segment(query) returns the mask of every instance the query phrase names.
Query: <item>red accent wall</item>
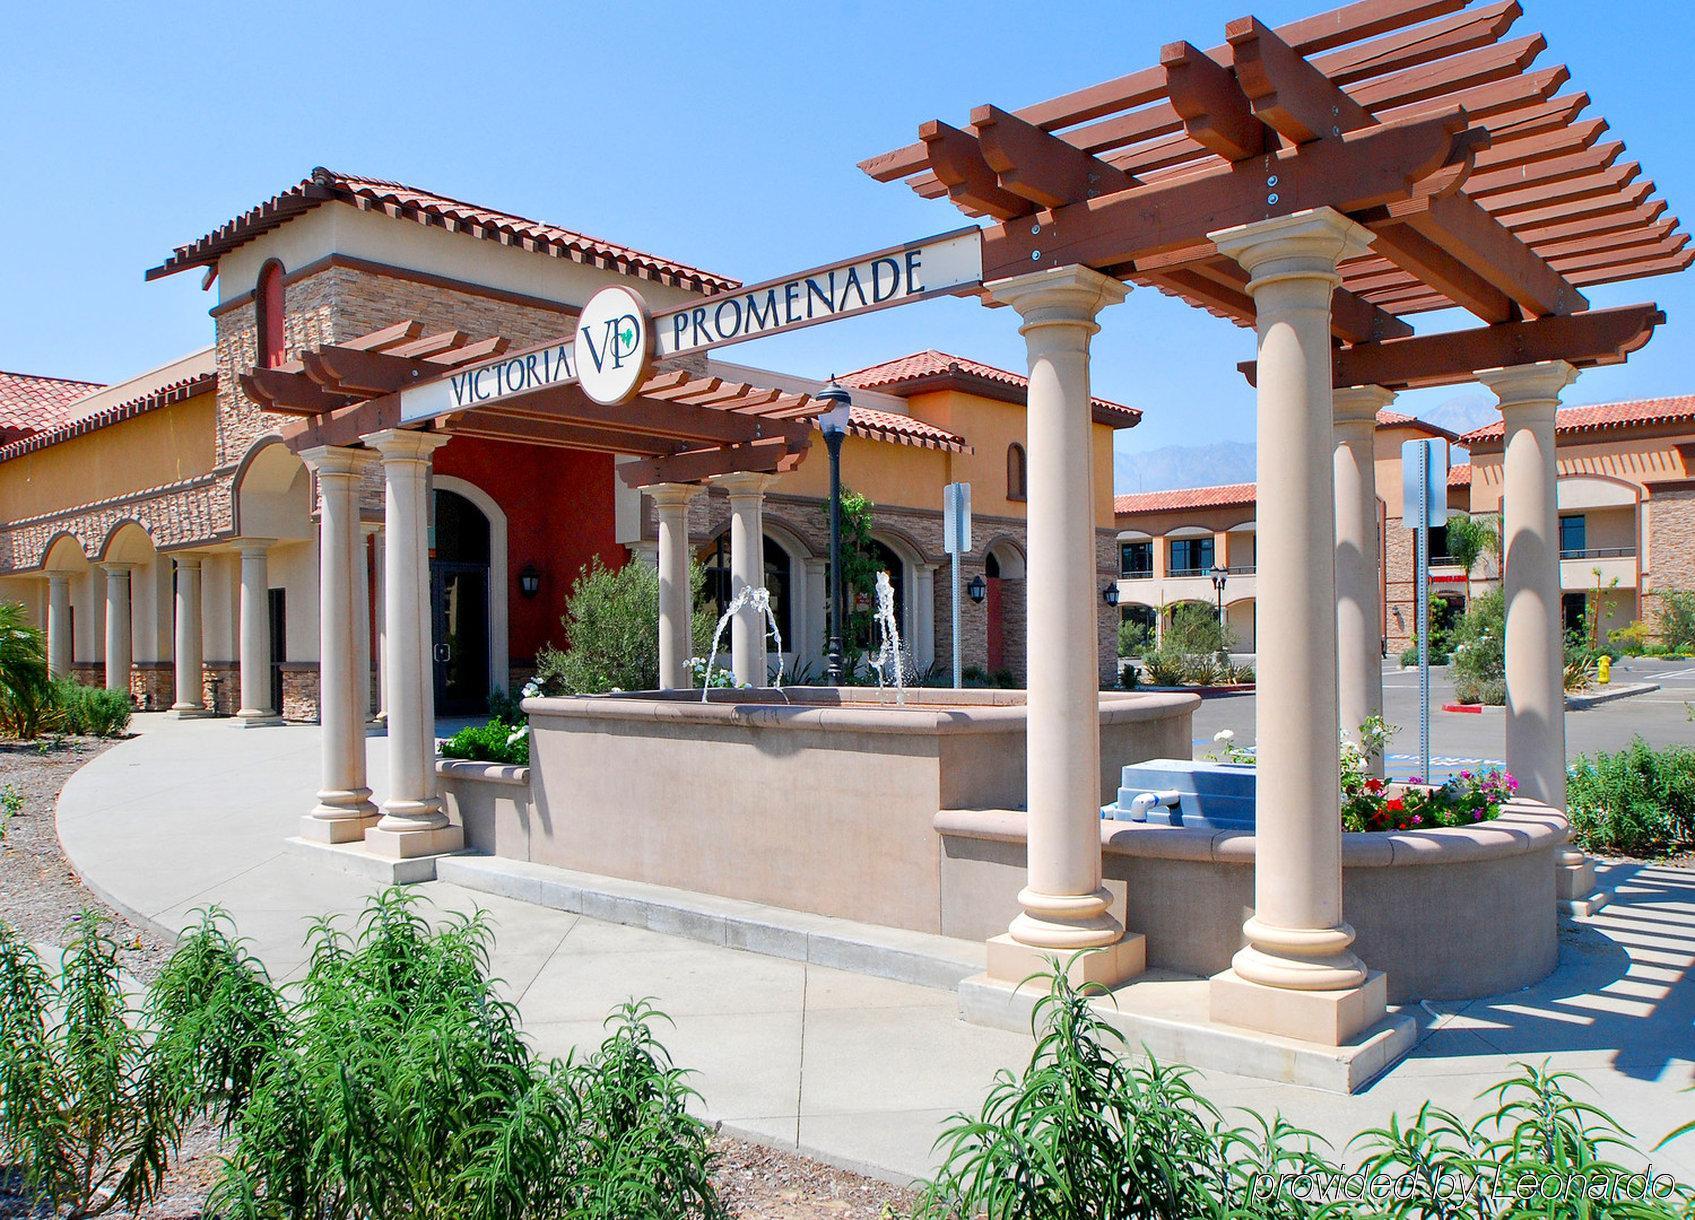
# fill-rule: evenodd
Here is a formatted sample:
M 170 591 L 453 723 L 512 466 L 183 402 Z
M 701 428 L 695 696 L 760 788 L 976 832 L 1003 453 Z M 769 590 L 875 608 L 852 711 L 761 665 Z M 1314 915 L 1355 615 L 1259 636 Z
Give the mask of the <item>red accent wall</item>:
M 608 567 L 620 567 L 628 558 L 628 550 L 615 542 L 613 458 L 609 455 L 459 436 L 434 455 L 435 471 L 471 482 L 491 496 L 507 515 L 509 586 L 507 590 L 511 657 L 521 663 L 529 660 L 544 643 L 565 643 L 560 623 L 566 597 L 580 569 L 598 556 Z M 519 591 L 519 573 L 530 563 L 542 573 L 538 596 L 526 599 Z

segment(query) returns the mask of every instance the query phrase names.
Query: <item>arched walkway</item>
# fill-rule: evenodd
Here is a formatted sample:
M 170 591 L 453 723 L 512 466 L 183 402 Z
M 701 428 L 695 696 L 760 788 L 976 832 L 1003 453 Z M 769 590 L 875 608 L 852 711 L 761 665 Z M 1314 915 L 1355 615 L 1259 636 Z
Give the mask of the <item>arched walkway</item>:
M 479 697 L 485 703 L 489 691 L 506 688 L 509 682 L 510 630 L 510 600 L 515 592 L 510 572 L 508 525 L 507 516 L 496 500 L 476 484 L 459 477 L 435 474 L 430 481 L 440 507 L 444 493 L 461 499 L 482 518 L 487 530 L 485 557 L 470 561 L 484 567 L 482 599 L 486 641 L 480 650 L 487 658 L 487 687 Z M 432 562 L 432 599 L 438 627 L 444 625 L 445 606 L 438 604 Z M 474 710 L 480 712 L 483 708 L 480 702 Z

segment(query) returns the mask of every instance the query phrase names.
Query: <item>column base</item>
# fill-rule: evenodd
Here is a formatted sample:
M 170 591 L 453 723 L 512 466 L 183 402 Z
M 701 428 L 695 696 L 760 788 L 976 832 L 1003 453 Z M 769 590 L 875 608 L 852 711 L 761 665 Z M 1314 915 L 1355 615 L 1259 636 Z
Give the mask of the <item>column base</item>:
M 259 713 L 243 711 L 238 711 L 231 718 L 231 723 L 238 727 L 247 728 L 269 727 L 280 726 L 285 722 L 279 714 L 267 712 Z
M 378 816 L 374 810 L 367 815 L 329 817 L 311 813 L 302 817 L 299 838 L 307 842 L 323 844 L 337 844 L 361 842 L 368 831 L 377 825 Z
M 986 978 L 1016 986 L 1034 975 L 1048 976 L 1056 959 L 1073 986 L 1088 984 L 1111 988 L 1143 973 L 1146 968 L 1146 943 L 1143 934 L 1126 932 L 1117 942 L 1099 948 L 1071 952 L 1026 945 L 1005 932 L 987 941 Z
M 1556 860 L 1556 910 L 1562 914 L 1575 917 L 1586 917 L 1594 914 L 1610 901 L 1610 894 L 1598 888 L 1596 882 L 1596 865 L 1594 859 L 1575 849 L 1566 849 Z
M 192 719 L 207 718 L 213 715 L 210 710 L 202 706 L 189 705 L 187 706 L 173 706 L 167 710 L 165 714 L 168 718 L 177 719 Z
M 450 825 L 437 828 L 409 830 L 396 830 L 373 827 L 364 833 L 365 846 L 371 853 L 389 859 L 412 859 L 426 856 L 450 854 L 464 850 L 464 835 L 461 826 Z
M 1386 974 L 1369 970 L 1362 985 L 1337 991 L 1294 990 L 1250 982 L 1230 968 L 1211 977 L 1209 989 L 1209 1016 L 1215 1022 L 1323 1045 L 1342 1046 L 1386 1018 Z

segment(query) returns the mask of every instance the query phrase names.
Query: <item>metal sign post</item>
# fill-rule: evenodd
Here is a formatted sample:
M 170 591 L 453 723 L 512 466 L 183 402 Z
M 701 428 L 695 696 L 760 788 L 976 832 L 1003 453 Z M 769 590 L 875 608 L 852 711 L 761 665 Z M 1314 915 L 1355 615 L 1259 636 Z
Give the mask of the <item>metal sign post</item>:
M 1419 680 L 1419 778 L 1427 782 L 1431 779 L 1430 722 L 1431 706 L 1429 656 L 1429 530 L 1434 525 L 1445 524 L 1447 515 L 1446 495 L 1448 460 L 1447 444 L 1439 439 L 1406 441 L 1402 448 L 1403 517 L 1406 524 L 1415 530 L 1415 603 Z
M 950 556 L 951 576 L 952 684 L 955 689 L 962 687 L 961 612 L 961 556 L 971 548 L 971 507 L 970 484 L 961 482 L 947 484 L 944 490 L 944 549 Z

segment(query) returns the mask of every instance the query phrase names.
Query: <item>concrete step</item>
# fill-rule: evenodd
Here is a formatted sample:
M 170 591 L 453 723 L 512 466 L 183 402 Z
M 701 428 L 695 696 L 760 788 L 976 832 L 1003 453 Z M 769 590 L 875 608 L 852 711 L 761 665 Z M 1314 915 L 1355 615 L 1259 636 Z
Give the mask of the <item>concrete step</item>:
M 722 897 L 485 855 L 464 854 L 436 858 L 435 879 L 476 891 L 713 944 L 880 977 L 939 990 L 954 990 L 962 980 L 985 971 L 986 949 L 982 943 L 838 919 Z

